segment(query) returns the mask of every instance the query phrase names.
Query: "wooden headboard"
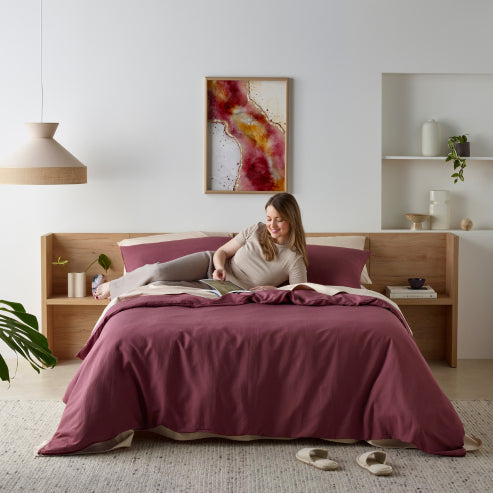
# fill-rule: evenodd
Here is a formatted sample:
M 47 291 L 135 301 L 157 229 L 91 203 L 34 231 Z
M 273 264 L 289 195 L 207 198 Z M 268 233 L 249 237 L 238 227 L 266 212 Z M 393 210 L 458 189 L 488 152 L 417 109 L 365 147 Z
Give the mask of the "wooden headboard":
M 458 263 L 458 236 L 445 232 L 378 232 L 374 233 L 310 233 L 306 236 L 335 236 L 350 235 L 367 236 L 366 247 L 372 252 L 367 265 L 372 284 L 370 289 L 383 293 L 387 285 L 405 285 L 409 277 L 423 277 L 439 294 L 438 300 L 403 300 L 399 303 L 425 356 L 431 359 L 446 359 L 452 366 L 456 366 Z M 51 265 L 56 258 L 69 259 L 69 271 L 82 270 L 101 253 L 105 253 L 113 263 L 106 277 L 110 280 L 123 275 L 123 262 L 117 242 L 126 238 L 145 236 L 155 233 L 53 233 L 41 236 L 42 258 L 42 287 L 43 331 L 48 337 L 51 347 L 57 347 L 60 338 L 66 340 L 64 325 L 69 324 L 69 318 L 84 334 L 73 344 L 78 345 L 99 315 L 104 301 L 93 300 L 90 296 L 83 299 L 66 298 L 67 289 L 66 268 Z M 102 271 L 96 263 L 88 272 L 86 292 L 90 293 L 90 280 L 92 275 Z M 66 357 L 74 351 L 65 347 L 60 353 Z M 75 305 L 81 313 L 79 317 L 75 315 Z

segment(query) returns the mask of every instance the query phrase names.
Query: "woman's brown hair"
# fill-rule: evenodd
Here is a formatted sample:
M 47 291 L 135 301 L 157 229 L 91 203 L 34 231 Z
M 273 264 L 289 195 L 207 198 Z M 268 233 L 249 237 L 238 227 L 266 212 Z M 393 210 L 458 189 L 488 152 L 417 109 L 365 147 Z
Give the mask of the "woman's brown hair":
M 278 211 L 282 218 L 288 222 L 290 226 L 288 245 L 290 249 L 300 254 L 303 258 L 305 265 L 308 265 L 305 234 L 302 222 L 300 209 L 294 196 L 288 193 L 277 193 L 271 197 L 265 205 L 265 209 L 270 206 L 274 207 Z M 268 261 L 274 260 L 277 256 L 277 249 L 274 241 L 267 228 L 263 228 L 259 233 L 259 243 L 261 244 L 265 259 Z

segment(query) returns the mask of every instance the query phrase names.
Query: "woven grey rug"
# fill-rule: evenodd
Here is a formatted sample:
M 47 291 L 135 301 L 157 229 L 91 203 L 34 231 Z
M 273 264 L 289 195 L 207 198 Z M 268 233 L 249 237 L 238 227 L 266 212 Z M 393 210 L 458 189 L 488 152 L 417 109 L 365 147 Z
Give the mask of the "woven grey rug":
M 34 447 L 54 433 L 63 409 L 63 403 L 52 401 L 0 401 L 0 492 L 112 492 L 183 492 L 244 493 L 361 492 L 484 492 L 493 490 L 493 401 L 459 401 L 453 402 L 468 432 L 483 439 L 483 448 L 460 459 L 427 455 L 417 450 L 388 450 L 388 461 L 394 469 L 393 476 L 375 477 L 355 464 L 356 456 L 374 448 L 363 442 L 353 445 L 343 445 L 311 439 L 287 441 L 261 441 L 242 443 L 216 439 L 192 442 L 177 442 L 143 433 L 137 435 L 131 448 L 100 455 L 55 457 L 34 457 Z M 329 448 L 331 457 L 339 463 L 341 469 L 334 471 L 321 471 L 297 461 L 294 456 L 298 449 L 309 446 Z

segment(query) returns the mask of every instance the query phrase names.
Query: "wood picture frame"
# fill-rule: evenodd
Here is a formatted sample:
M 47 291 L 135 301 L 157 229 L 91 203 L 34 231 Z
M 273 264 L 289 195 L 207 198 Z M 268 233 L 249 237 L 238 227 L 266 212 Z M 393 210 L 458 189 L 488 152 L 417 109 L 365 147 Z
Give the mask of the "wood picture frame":
M 289 79 L 272 77 L 205 77 L 205 193 L 275 193 L 288 191 Z

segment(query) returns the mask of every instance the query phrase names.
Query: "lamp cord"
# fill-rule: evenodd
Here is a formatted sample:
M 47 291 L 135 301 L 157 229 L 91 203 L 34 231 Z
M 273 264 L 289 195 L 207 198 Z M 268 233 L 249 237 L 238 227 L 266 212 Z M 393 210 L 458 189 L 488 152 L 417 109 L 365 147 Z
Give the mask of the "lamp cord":
M 41 97 L 41 121 L 43 124 L 44 102 L 44 98 L 43 75 L 43 0 L 40 0 L 40 75 Z

